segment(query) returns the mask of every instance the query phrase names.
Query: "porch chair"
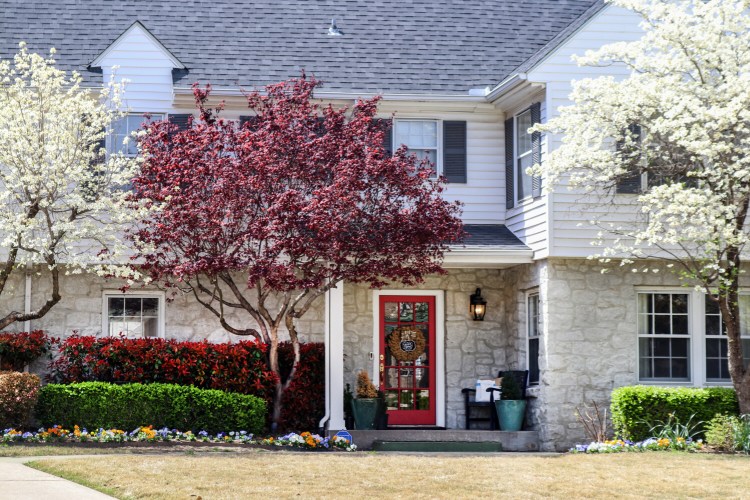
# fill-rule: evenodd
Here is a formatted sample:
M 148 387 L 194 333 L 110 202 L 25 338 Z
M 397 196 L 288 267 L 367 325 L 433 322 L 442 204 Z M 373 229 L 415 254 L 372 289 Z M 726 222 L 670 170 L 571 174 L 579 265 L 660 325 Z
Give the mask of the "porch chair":
M 465 414 L 465 429 L 470 430 L 472 422 L 490 422 L 490 430 L 496 430 L 498 427 L 497 415 L 495 405 L 495 393 L 497 392 L 497 398 L 501 398 L 501 391 L 498 389 L 487 389 L 490 394 L 490 402 L 475 402 L 476 390 L 472 388 L 463 388 L 462 393 L 464 398 Z M 498 378 L 509 376 L 514 378 L 521 389 L 524 400 L 526 397 L 526 391 L 528 384 L 529 370 L 502 370 L 498 372 Z

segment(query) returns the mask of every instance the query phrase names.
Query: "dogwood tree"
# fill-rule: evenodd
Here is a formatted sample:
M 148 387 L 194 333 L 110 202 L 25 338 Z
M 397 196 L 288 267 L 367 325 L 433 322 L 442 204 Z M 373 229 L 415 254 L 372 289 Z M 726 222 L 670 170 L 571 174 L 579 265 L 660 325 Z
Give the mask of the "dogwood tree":
M 574 104 L 560 110 L 560 115 L 538 130 L 564 134 L 561 148 L 551 153 L 541 170 L 550 187 L 564 178 L 577 188 L 591 193 L 607 187 L 609 193 L 630 192 L 631 196 L 618 194 L 611 206 L 621 210 L 623 203 L 634 205 L 639 216 L 624 225 L 601 225 L 603 239 L 609 238 L 601 258 L 627 257 L 622 264 L 649 265 L 637 257 L 664 260 L 685 280 L 705 291 L 719 306 L 727 334 L 729 370 L 743 413 L 750 413 L 750 372 L 743 362 L 739 302 L 739 287 L 748 239 L 747 217 L 750 200 L 750 14 L 747 0 L 611 0 L 615 4 L 640 14 L 645 35 L 636 42 L 611 44 L 578 59 L 580 64 L 593 65 L 626 64 L 631 76 L 619 81 L 609 76 L 575 82 L 571 98 Z
M 118 230 L 138 216 L 139 210 L 126 210 L 124 187 L 137 168 L 136 160 L 113 154 L 106 160 L 102 142 L 112 122 L 121 115 L 115 110 L 119 103 L 120 88 L 116 85 L 100 91 L 82 88 L 80 74 L 69 75 L 55 67 L 52 49 L 48 58 L 28 52 L 24 43 L 12 60 L 0 60 L 0 248 L 0 296 L 9 294 L 12 274 L 32 270 L 50 280 L 49 295 L 29 312 L 10 310 L 0 311 L 0 330 L 14 323 L 42 318 L 62 297 L 60 275 L 95 268 L 102 272 L 117 273 L 117 257 L 126 248 Z
M 443 251 L 462 236 L 459 205 L 442 199 L 443 180 L 431 178 L 431 168 L 400 148 L 392 157 L 383 150 L 384 127 L 374 119 L 378 98 L 357 102 L 350 110 L 319 106 L 311 100 L 317 81 L 303 77 L 269 86 L 264 93 L 252 92 L 247 97 L 251 118 L 239 126 L 206 106 L 210 89 L 194 89 L 200 118 L 182 132 L 167 122 L 157 124 L 141 143 L 145 159 L 140 174 L 134 181 L 136 199 L 153 204 L 153 215 L 133 237 L 139 249 L 137 260 L 156 282 L 188 291 L 216 317 L 223 328 L 236 335 L 250 336 L 268 345 L 268 366 L 278 376 L 272 420 L 278 424 L 283 393 L 293 380 L 300 354 L 296 321 L 308 312 L 318 298 L 343 280 L 379 287 L 387 281 L 414 284 L 427 274 L 440 273 Z M 294 349 L 294 369 L 283 381 L 279 368 L 278 348 L 280 330 L 287 330 Z

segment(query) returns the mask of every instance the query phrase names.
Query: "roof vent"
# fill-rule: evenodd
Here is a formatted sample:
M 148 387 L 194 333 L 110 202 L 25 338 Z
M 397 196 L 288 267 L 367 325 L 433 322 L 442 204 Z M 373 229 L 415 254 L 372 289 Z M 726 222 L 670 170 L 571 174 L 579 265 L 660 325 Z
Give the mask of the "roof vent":
M 331 24 L 328 30 L 328 35 L 331 36 L 343 36 L 344 32 L 339 28 L 337 26 L 335 22 L 335 19 L 331 19 Z

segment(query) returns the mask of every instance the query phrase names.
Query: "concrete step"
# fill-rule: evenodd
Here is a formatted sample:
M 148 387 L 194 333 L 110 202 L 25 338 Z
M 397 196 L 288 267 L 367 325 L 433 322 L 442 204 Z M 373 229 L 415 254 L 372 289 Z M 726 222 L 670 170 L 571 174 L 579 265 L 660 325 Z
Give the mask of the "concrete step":
M 423 442 L 452 443 L 488 443 L 501 446 L 502 451 L 539 451 L 539 439 L 537 431 L 521 431 L 517 432 L 472 430 L 457 430 L 453 429 L 439 430 L 409 429 L 389 429 L 387 430 L 353 430 L 349 431 L 359 449 L 373 449 L 373 444 L 377 441 L 385 443 L 396 443 L 400 442 L 411 443 Z
M 465 452 L 469 453 L 484 452 L 497 452 L 504 451 L 501 443 L 493 442 L 478 442 L 436 441 L 383 441 L 375 440 L 372 445 L 372 450 L 377 451 L 418 452 Z

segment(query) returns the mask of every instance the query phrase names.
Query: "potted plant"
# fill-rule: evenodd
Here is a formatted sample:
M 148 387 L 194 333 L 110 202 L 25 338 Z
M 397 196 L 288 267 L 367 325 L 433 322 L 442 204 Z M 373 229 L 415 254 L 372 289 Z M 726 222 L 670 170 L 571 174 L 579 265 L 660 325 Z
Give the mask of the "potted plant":
M 356 398 L 351 401 L 355 424 L 355 428 L 360 430 L 369 429 L 374 429 L 379 408 L 382 404 L 377 389 L 371 381 L 367 372 L 363 370 L 357 374 Z
M 526 407 L 526 402 L 521 388 L 513 376 L 504 376 L 501 382 L 501 399 L 495 402 L 500 428 L 502 431 L 520 431 L 522 427 L 524 419 Z

